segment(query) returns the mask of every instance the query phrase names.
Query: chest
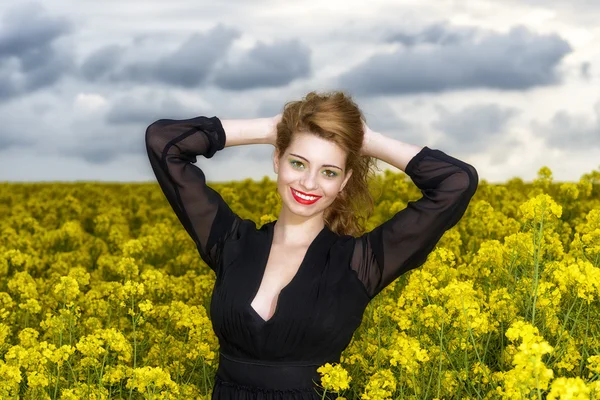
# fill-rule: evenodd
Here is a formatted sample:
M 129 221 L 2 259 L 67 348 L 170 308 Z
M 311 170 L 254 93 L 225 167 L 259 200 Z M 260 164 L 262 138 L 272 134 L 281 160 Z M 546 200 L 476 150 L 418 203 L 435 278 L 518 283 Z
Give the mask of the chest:
M 262 278 L 257 292 L 250 305 L 261 318 L 266 321 L 272 317 L 277 307 L 278 299 L 281 292 L 294 278 L 297 274 L 307 252 L 307 247 L 293 247 L 277 245 L 274 244 L 270 250 Z

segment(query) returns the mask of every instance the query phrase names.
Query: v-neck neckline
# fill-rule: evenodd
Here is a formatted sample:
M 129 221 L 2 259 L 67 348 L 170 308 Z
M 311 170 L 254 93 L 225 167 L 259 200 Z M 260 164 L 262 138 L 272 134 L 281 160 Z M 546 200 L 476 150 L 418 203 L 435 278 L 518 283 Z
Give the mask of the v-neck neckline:
M 274 226 L 277 220 L 275 220 L 267 224 L 266 234 L 267 232 L 267 246 L 264 252 L 265 256 L 261 261 L 261 268 L 259 271 L 259 278 L 258 283 L 247 305 L 250 310 L 260 321 L 264 325 L 271 323 L 277 315 L 280 308 L 281 298 L 284 291 L 294 283 L 302 272 L 308 260 L 314 252 L 314 248 L 322 239 L 329 230 L 326 224 L 308 246 L 304 256 L 296 272 L 290 281 L 282 288 L 277 296 L 277 298 L 274 312 L 268 320 L 266 320 L 253 308 L 251 304 L 254 300 L 263 282 L 268 261 L 270 256 L 273 243 L 274 233 Z

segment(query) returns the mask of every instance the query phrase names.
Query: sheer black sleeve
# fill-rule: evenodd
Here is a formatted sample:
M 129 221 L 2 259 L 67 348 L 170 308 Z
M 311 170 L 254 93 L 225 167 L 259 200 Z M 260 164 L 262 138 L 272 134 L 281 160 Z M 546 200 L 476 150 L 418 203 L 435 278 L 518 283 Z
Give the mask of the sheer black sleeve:
M 200 168 L 192 164 L 196 162 L 198 154 L 210 159 L 217 151 L 224 149 L 226 137 L 220 120 L 216 117 L 199 116 L 194 118 L 181 120 L 161 119 L 153 123 L 146 129 L 145 142 L 150 163 L 159 184 L 167 199 L 183 226 L 195 243 L 200 255 L 210 268 L 216 271 L 220 262 L 223 244 L 229 238 L 235 235 L 241 220 L 228 206 L 219 193 L 207 186 L 205 176 Z
M 421 191 L 423 196 L 418 201 L 409 201 L 406 207 L 384 223 L 356 239 L 351 262 L 351 266 L 365 286 L 368 294 L 372 298 L 402 274 L 423 264 L 444 233 L 458 222 L 464 214 L 470 201 L 478 186 L 478 174 L 474 167 L 443 152 L 426 146 L 407 163 L 405 172 Z

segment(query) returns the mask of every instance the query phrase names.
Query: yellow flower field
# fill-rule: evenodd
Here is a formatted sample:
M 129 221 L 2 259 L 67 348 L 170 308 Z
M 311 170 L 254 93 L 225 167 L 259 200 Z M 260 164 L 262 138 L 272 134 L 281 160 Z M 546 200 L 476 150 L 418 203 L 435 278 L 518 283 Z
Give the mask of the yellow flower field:
M 600 399 L 600 171 L 585 174 L 578 182 L 555 183 L 549 168 L 542 168 L 532 184 L 517 178 L 498 186 L 482 179 L 463 219 L 444 235 L 423 266 L 400 277 L 369 304 L 360 327 L 339 363 L 320 367 L 321 385 L 341 399 Z M 59 183 L 1 184 L 0 198 L 0 399 L 210 399 L 219 347 L 207 313 L 215 274 L 206 266 L 157 184 Z M 254 220 L 258 226 L 276 219 L 281 206 L 274 182 L 266 178 L 259 182 L 250 180 L 212 185 L 239 216 Z M 371 183 L 377 206 L 367 228 L 372 229 L 421 196 L 406 174 L 387 171 Z

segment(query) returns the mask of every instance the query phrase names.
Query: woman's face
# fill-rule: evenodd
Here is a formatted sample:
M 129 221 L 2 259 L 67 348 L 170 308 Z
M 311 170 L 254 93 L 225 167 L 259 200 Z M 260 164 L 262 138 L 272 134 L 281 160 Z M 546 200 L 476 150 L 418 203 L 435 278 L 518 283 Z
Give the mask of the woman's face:
M 280 156 L 276 149 L 274 156 L 274 170 L 277 175 L 278 191 L 283 201 L 283 206 L 288 208 L 292 213 L 307 217 L 323 212 L 335 199 L 339 193 L 343 189 L 351 175 L 353 171 L 345 171 L 345 161 L 346 155 L 342 149 L 336 144 L 310 133 L 295 133 L 293 137 L 292 142 L 284 154 Z M 312 198 L 300 198 L 304 194 Z

